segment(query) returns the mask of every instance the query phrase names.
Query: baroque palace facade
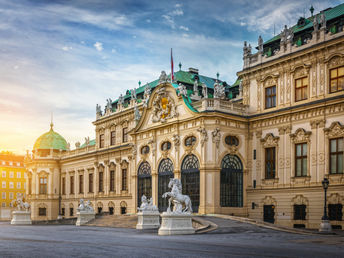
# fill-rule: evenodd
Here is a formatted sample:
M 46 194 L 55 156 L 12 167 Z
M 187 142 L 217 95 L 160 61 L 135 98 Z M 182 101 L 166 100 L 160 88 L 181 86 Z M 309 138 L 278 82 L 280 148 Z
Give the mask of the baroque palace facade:
M 259 36 L 257 52 L 253 54 L 250 45 L 244 44 L 243 70 L 238 73 L 238 81 L 231 86 L 219 80 L 200 75 L 196 69 L 175 72 L 173 81 L 163 72 L 158 80 L 129 91 L 114 101 L 108 99 L 104 112 L 97 104 L 97 116 L 95 122 L 96 140 L 85 139 L 84 145 L 77 144 L 73 151 L 62 136 L 53 131 L 53 127 L 36 141 L 32 154 L 26 156 L 27 182 L 27 194 L 32 207 L 32 220 L 56 219 L 58 215 L 74 218 L 80 198 L 90 200 L 96 211 L 114 214 L 136 213 L 142 194 L 152 198 L 162 212 L 166 207 L 166 200 L 161 198 L 171 177 L 181 178 L 183 186 L 183 192 L 191 197 L 194 212 L 202 214 L 233 214 L 293 227 L 318 228 L 323 213 L 324 193 L 321 182 L 325 177 L 329 179 L 328 200 L 328 210 L 332 225 L 343 226 L 342 218 L 344 197 L 343 151 L 344 125 L 344 6 L 343 4 L 306 19 L 301 17 L 296 25 L 283 31 L 278 35 L 265 43 Z

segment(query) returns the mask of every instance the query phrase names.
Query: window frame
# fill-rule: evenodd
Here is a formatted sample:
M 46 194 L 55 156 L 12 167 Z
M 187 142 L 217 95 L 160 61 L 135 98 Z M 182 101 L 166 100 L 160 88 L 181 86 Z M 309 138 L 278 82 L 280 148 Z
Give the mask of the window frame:
M 89 193 L 93 193 L 93 189 L 94 191 L 93 187 L 94 183 L 92 182 L 94 182 L 93 173 L 89 173 L 89 186 L 88 184 L 89 190 L 88 188 L 89 192 L 88 190 Z
M 70 194 L 74 194 L 74 177 L 72 174 L 70 177 Z
M 265 109 L 268 109 L 273 108 L 277 106 L 277 86 L 275 85 L 271 85 L 273 86 L 265 87 L 264 89 L 264 93 L 265 99 L 264 97 L 265 103 Z M 267 93 L 268 89 L 271 89 L 274 88 L 274 94 L 272 94 L 268 95 Z M 274 105 L 272 105 L 271 101 L 274 97 Z M 271 103 L 271 106 L 268 106 L 268 103 Z
M 109 190 L 110 192 L 114 192 L 115 190 L 115 170 L 110 170 L 110 183 Z
M 343 151 L 338 151 L 338 140 L 342 140 L 342 145 L 344 145 L 344 137 L 337 137 L 335 138 L 330 138 L 329 141 L 329 174 L 332 175 L 339 174 L 343 174 L 344 172 L 343 163 L 342 166 L 342 171 L 340 172 L 338 172 L 338 156 L 341 155 L 342 155 L 342 163 L 344 159 L 344 146 L 342 147 L 343 149 Z M 336 171 L 334 174 L 332 171 L 332 166 L 331 157 L 332 155 L 336 155 Z M 334 139 L 336 142 L 336 152 L 331 152 L 331 144 Z
M 100 134 L 99 137 L 99 148 L 104 148 L 105 146 L 105 134 Z
M 83 190 L 84 186 L 84 181 L 83 174 L 80 174 L 79 177 L 79 194 L 83 194 L 84 192 L 84 188 Z
M 99 191 L 97 192 L 104 192 L 104 173 L 103 171 L 99 171 L 98 176 L 98 183 Z
M 128 190 L 127 179 L 127 168 L 122 168 L 122 191 L 126 191 Z
M 269 147 L 265 148 L 265 179 L 275 179 L 276 177 L 276 147 Z M 268 164 L 271 163 L 272 163 L 273 167 L 272 172 L 268 171 Z M 273 153 L 272 160 L 268 159 L 269 155 L 268 151 L 272 151 Z
M 308 174 L 308 144 L 307 142 L 304 142 L 300 143 L 296 143 L 295 146 L 295 175 L 293 176 L 298 177 L 306 177 Z M 301 159 L 301 171 L 299 176 L 297 173 L 297 160 Z M 305 158 L 307 166 L 306 171 L 303 171 L 303 161 Z M 301 154 L 299 157 L 297 154 L 297 147 L 300 146 L 301 146 Z M 304 144 L 306 149 L 306 154 L 304 157 L 303 152 Z
M 48 180 L 47 176 L 40 176 L 39 179 L 39 194 L 47 194 L 47 184 Z
M 116 143 L 116 131 L 111 131 L 110 134 L 110 145 L 115 145 Z
M 128 127 L 123 127 L 122 130 L 122 143 L 124 143 L 128 142 Z
M 303 204 L 294 204 L 293 207 L 293 220 L 307 220 L 306 215 L 307 217 L 307 205 Z
M 329 91 L 330 95 L 332 93 L 341 92 L 339 91 L 344 91 L 344 86 L 343 89 L 339 90 L 338 89 L 338 80 L 341 78 L 343 78 L 344 81 L 344 75 L 340 76 L 338 75 L 338 71 L 341 67 L 342 68 L 344 69 L 344 66 L 339 66 L 334 68 L 333 68 L 329 70 Z M 336 80 L 337 82 L 337 89 L 336 91 L 332 91 L 332 87 L 331 84 L 333 80 Z M 331 73 L 333 70 L 337 70 L 337 76 L 334 78 L 331 77 Z
M 303 101 L 308 99 L 308 94 L 309 80 L 308 76 L 302 76 L 304 77 L 295 78 L 294 81 L 294 94 L 295 102 Z M 297 93 L 300 89 L 301 91 L 301 99 L 297 99 Z M 297 81 L 300 80 L 301 80 L 301 86 L 299 87 L 297 87 Z M 307 78 L 307 85 L 304 85 L 303 83 L 305 78 L 306 80 Z M 305 91 L 302 89 L 306 88 Z M 303 96 L 306 95 L 306 97 Z

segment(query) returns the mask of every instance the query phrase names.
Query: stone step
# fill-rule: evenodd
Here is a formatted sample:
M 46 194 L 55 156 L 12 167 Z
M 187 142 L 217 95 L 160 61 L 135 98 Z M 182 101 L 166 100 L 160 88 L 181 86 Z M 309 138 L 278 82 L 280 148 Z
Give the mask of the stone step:
M 135 215 L 97 215 L 95 219 L 87 223 L 86 226 L 110 227 L 127 228 L 135 228 L 137 223 L 137 216 Z

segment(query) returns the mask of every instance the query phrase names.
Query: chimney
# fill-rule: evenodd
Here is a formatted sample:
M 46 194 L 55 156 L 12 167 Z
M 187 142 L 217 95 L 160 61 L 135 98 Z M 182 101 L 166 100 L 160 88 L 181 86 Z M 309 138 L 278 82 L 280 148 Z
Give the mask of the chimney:
M 189 73 L 196 74 L 198 75 L 199 74 L 199 70 L 195 68 L 189 68 Z

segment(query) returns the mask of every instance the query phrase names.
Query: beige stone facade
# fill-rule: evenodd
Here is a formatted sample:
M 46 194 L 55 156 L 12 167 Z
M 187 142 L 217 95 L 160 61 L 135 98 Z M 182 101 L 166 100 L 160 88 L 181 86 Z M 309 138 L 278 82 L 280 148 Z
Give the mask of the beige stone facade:
M 49 155 L 42 157 L 36 152 L 26 160 L 28 183 L 27 194 L 33 207 L 32 220 L 56 219 L 60 212 L 66 218 L 75 216 L 80 198 L 90 200 L 95 210 L 117 214 L 136 213 L 141 193 L 151 194 L 155 205 L 159 205 L 159 189 L 164 188 L 160 165 L 169 158 L 173 168 L 173 176 L 184 180 L 187 193 L 192 195 L 197 205 L 195 211 L 201 214 L 231 214 L 258 219 L 270 218 L 275 223 L 287 226 L 303 225 L 307 228 L 318 228 L 323 213 L 324 193 L 321 182 L 325 176 L 329 179 L 328 200 L 330 204 L 343 204 L 344 188 L 343 157 L 334 174 L 330 170 L 330 139 L 344 139 L 344 90 L 330 92 L 330 70 L 344 66 L 344 31 L 333 34 L 320 30 L 309 43 L 297 47 L 289 43 L 273 56 L 268 57 L 257 54 L 249 54 L 244 57 L 244 69 L 237 74 L 242 80 L 240 94 L 233 99 L 204 96 L 191 102 L 177 89 L 178 85 L 162 79 L 142 103 L 131 99 L 127 107 L 120 102 L 116 103 L 116 108 L 99 114 L 94 122 L 96 134 L 95 145 L 87 144 L 74 150 L 61 151 L 51 150 Z M 296 101 L 298 79 L 307 78 L 302 101 Z M 40 194 L 40 177 L 45 175 L 47 179 L 47 194 Z M 297 207 L 305 210 L 304 218 L 295 220 L 295 211 Z M 39 208 L 46 208 L 46 215 L 39 215 Z M 331 224 L 344 226 L 342 221 L 334 220 Z M 190 166 L 185 162 L 191 157 L 195 164 Z M 266 89 L 275 88 L 275 93 L 271 95 Z M 303 155 L 297 155 L 298 148 L 302 148 Z M 339 151 L 337 157 L 343 156 L 343 150 Z M 273 95 L 275 102 L 268 103 Z

